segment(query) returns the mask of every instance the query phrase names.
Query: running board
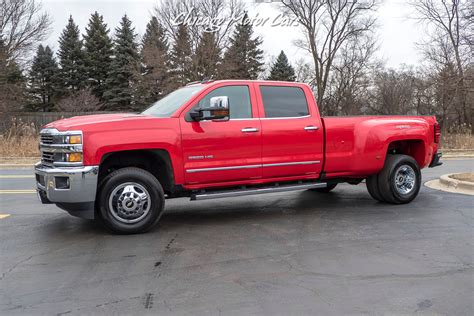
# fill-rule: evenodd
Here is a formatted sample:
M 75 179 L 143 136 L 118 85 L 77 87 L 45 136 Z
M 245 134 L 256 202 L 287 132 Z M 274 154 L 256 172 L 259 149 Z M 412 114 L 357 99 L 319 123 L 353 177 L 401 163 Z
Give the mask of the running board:
M 191 195 L 191 201 L 198 200 L 204 200 L 221 198 L 232 197 L 270 193 L 282 192 L 304 190 L 318 188 L 322 188 L 327 187 L 327 183 L 308 183 L 306 184 L 278 185 L 278 186 L 255 188 L 220 191 L 213 191 L 209 192 L 195 193 Z

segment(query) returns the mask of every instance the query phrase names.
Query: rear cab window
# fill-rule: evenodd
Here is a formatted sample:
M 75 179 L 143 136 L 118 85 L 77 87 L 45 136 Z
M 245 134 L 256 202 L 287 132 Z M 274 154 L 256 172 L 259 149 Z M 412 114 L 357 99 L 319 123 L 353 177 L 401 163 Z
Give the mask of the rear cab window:
M 274 86 L 260 85 L 260 91 L 262 98 L 263 106 L 265 114 L 265 118 L 293 118 L 309 116 L 309 109 L 308 104 L 304 90 L 300 87 L 280 86 Z

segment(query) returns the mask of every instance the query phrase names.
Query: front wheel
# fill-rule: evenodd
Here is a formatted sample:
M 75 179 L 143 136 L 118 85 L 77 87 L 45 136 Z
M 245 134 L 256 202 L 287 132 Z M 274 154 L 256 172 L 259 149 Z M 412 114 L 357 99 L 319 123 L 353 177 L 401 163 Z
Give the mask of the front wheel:
M 98 216 L 101 221 L 107 228 L 116 233 L 123 234 L 132 234 L 145 232 L 153 227 L 158 221 L 163 213 L 164 205 L 164 193 L 162 187 L 156 178 L 152 174 L 145 170 L 133 167 L 128 167 L 111 172 L 102 182 L 99 190 L 98 199 L 99 208 L 98 211 Z
M 403 204 L 411 202 L 418 194 L 421 187 L 421 172 L 416 160 L 409 156 L 405 155 L 388 155 L 383 169 L 378 176 L 377 180 L 381 196 L 386 202 L 394 204 Z

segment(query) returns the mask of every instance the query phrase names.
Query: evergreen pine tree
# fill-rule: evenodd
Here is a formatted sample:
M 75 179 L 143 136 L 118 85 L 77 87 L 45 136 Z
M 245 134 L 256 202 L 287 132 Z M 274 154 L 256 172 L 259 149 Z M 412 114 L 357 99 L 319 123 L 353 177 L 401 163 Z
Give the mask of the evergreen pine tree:
M 59 76 L 60 82 L 60 88 L 63 94 L 70 94 L 79 90 L 85 86 L 86 75 L 84 61 L 84 54 L 82 50 L 82 41 L 80 38 L 80 34 L 78 26 L 74 22 L 72 16 L 69 17 L 68 23 L 61 35 L 59 41 L 59 51 L 58 51 L 60 70 Z
M 54 107 L 54 99 L 57 93 L 56 83 L 58 72 L 58 65 L 49 46 L 44 47 L 39 44 L 36 55 L 33 60 L 29 76 L 29 93 L 33 99 L 33 109 L 40 109 L 43 111 L 51 111 Z
M 19 66 L 15 61 L 10 58 L 2 34 L 0 34 L 0 118 L 3 119 L 12 112 L 22 110 L 22 106 L 25 102 L 25 94 L 26 84 L 25 79 Z
M 199 80 L 215 78 L 217 77 L 218 69 L 221 59 L 221 52 L 217 40 L 215 32 L 203 32 L 203 33 L 196 49 L 194 61 L 195 65 L 194 76 L 195 74 L 195 80 Z
M 7 50 L 2 34 L 0 34 L 0 87 L 4 87 L 7 83 L 8 71 L 8 65 L 9 61 Z
M 107 89 L 104 93 L 104 97 L 107 102 L 105 108 L 109 110 L 129 110 L 134 107 L 133 89 L 133 85 L 135 78 L 135 71 L 139 62 L 138 46 L 136 42 L 136 36 L 132 23 L 125 14 L 121 20 L 120 25 L 116 30 L 114 45 L 114 56 L 112 60 L 110 70 L 106 82 Z
M 171 67 L 172 77 L 172 84 L 175 88 L 186 84 L 193 80 L 194 76 L 193 71 L 192 48 L 191 40 L 187 28 L 184 24 L 181 24 L 177 30 L 176 39 L 171 51 L 170 56 Z
M 105 81 L 107 77 L 107 73 L 110 69 L 112 50 L 112 42 L 109 36 L 109 31 L 103 20 L 103 16 L 95 12 L 89 20 L 89 23 L 84 36 L 84 46 L 85 64 L 88 81 L 88 84 L 95 96 L 102 100 L 105 87 Z
M 238 24 L 230 40 L 230 45 L 225 54 L 223 60 L 220 77 L 224 79 L 257 79 L 263 68 L 263 51 L 259 48 L 263 41 L 258 37 L 252 39 L 253 31 L 252 26 L 248 21 L 247 15 L 246 14 L 241 23 Z
M 137 94 L 140 99 L 138 102 L 143 105 L 147 105 L 159 99 L 165 94 L 169 92 L 167 88 L 169 72 L 169 67 L 168 44 L 164 28 L 158 21 L 156 17 L 152 17 L 147 25 L 145 33 L 142 40 L 141 56 L 142 66 L 141 73 L 139 77 L 139 81 Z
M 162 56 L 166 55 L 163 53 L 168 51 L 168 44 L 166 36 L 164 27 L 160 24 L 157 18 L 154 15 L 150 20 L 146 27 L 146 30 L 142 40 L 143 47 L 147 47 L 159 48 Z
M 283 50 L 282 50 L 277 59 L 273 65 L 270 72 L 270 76 L 266 79 L 268 80 L 283 81 L 295 81 L 296 78 L 294 69 L 289 62 L 288 59 Z

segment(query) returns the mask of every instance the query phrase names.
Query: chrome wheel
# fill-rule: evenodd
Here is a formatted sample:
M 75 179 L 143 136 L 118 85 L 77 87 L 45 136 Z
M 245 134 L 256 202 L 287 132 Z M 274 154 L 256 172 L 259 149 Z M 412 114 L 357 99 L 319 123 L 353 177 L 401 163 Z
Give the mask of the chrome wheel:
M 109 209 L 112 216 L 119 221 L 125 223 L 130 224 L 138 222 L 144 218 L 149 213 L 151 206 L 151 200 L 150 195 L 146 189 L 140 184 L 133 182 L 128 182 L 119 185 L 111 192 L 109 199 Z
M 407 165 L 401 165 L 397 170 L 395 173 L 394 182 L 395 180 L 395 187 L 398 192 L 399 193 L 405 195 L 410 193 L 415 187 L 416 179 L 416 175 L 414 170 L 411 166 Z

